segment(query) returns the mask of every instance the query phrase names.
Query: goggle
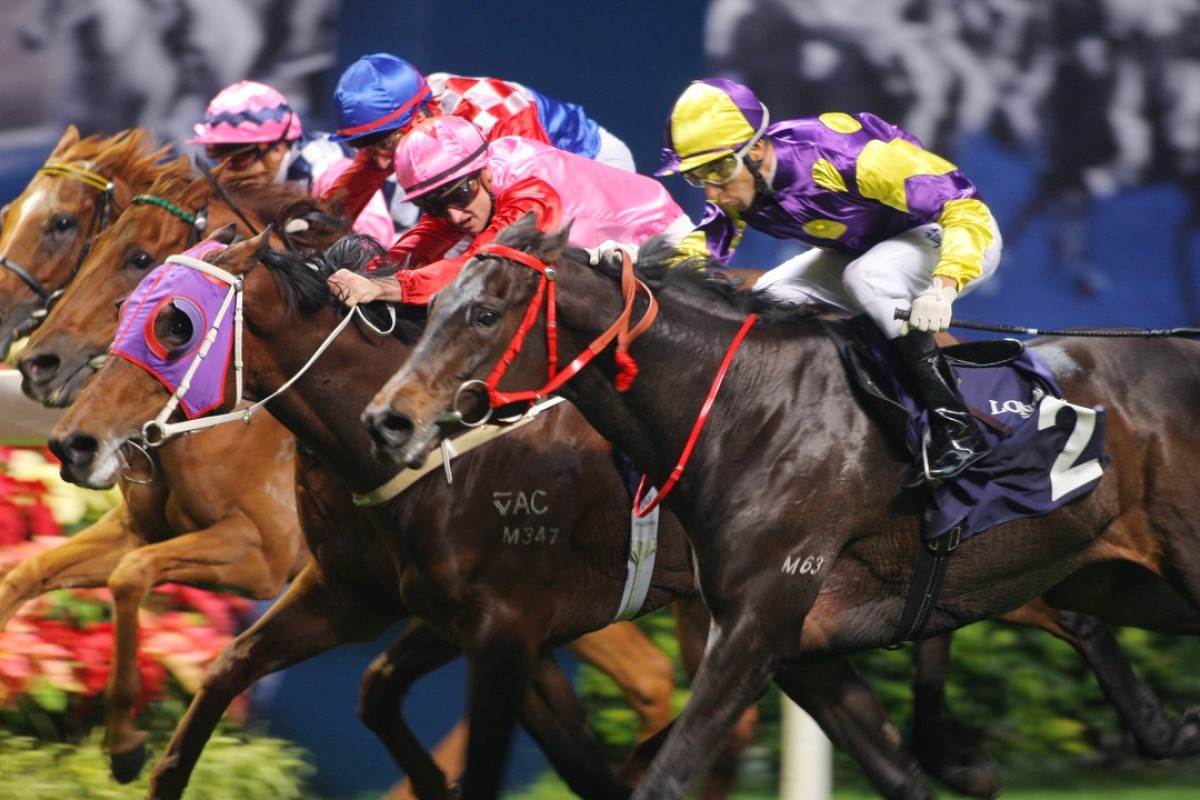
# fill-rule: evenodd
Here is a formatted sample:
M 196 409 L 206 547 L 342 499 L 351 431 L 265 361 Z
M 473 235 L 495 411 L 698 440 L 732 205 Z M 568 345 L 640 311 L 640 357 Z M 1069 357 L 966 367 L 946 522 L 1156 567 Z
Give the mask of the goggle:
M 691 185 L 700 188 L 706 185 L 713 186 L 725 186 L 737 178 L 744 166 L 744 158 L 758 138 L 754 138 L 733 153 L 682 173 L 683 178 Z
M 691 186 L 701 188 L 706 185 L 715 186 L 723 186 L 732 182 L 740 173 L 743 166 L 742 158 L 737 154 L 731 154 L 715 161 L 707 163 L 681 174 Z
M 347 146 L 357 150 L 368 149 L 393 150 L 399 141 L 412 126 L 412 122 L 406 125 L 396 129 L 378 132 L 346 141 Z
M 210 145 L 206 147 L 205 153 L 209 159 L 227 164 L 229 169 L 240 171 L 247 168 L 264 157 L 274 145 L 274 143 L 256 143 L 248 145 Z
M 479 173 L 474 173 L 458 182 L 435 197 L 425 198 L 418 198 L 411 201 L 421 212 L 435 218 L 448 217 L 450 209 L 462 210 L 469 206 L 476 196 L 480 187 L 480 178 Z

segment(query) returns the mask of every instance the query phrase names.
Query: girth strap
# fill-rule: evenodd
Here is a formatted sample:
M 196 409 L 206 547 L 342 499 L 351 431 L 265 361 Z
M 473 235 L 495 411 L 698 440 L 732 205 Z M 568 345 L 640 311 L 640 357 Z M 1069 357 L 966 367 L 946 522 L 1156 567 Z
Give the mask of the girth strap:
M 928 622 L 941 589 L 950 556 L 957 548 L 960 541 L 961 527 L 956 526 L 945 533 L 932 539 L 923 540 L 919 548 L 907 599 L 899 625 L 902 636 L 888 649 L 896 649 L 919 638 Z

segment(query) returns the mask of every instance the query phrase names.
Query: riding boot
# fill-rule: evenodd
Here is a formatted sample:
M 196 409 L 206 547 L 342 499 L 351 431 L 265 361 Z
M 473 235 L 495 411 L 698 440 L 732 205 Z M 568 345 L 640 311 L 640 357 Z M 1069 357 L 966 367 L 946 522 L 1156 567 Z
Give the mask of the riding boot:
M 955 476 L 986 455 L 990 449 L 977 425 L 958 392 L 955 378 L 930 334 L 919 331 L 912 331 L 894 341 L 913 377 L 918 394 L 928 412 L 929 436 L 923 445 L 922 464 L 915 481 L 933 483 Z

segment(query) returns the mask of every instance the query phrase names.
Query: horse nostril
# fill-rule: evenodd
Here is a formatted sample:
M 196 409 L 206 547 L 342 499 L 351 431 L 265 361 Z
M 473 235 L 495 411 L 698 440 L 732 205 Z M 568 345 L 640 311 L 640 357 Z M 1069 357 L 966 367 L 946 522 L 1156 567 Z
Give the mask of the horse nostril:
M 77 467 L 89 465 L 94 459 L 99 449 L 99 443 L 95 436 L 76 432 L 62 438 L 51 438 L 48 443 L 48 448 L 63 464 Z
M 367 412 L 364 416 L 364 422 L 374 441 L 378 445 L 388 447 L 400 447 L 412 437 L 414 426 L 411 419 L 390 409 L 383 409 Z
M 61 365 L 61 359 L 53 353 L 38 353 L 21 357 L 18 361 L 18 368 L 24 377 L 31 381 L 43 381 L 53 376 L 59 369 Z

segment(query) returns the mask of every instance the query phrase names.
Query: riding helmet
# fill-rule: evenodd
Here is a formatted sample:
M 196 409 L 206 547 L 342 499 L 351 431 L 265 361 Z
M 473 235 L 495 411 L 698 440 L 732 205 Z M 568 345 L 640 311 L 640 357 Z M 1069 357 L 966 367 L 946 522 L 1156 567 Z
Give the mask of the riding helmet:
M 762 136 L 769 124 L 769 114 L 766 107 L 748 87 L 728 79 L 706 79 L 692 82 L 676 101 L 665 125 L 665 147 L 661 153 L 666 165 L 654 174 L 660 176 L 688 171 L 747 147 Z
M 347 68 L 340 77 L 335 90 L 334 113 L 336 132 L 330 136 L 331 141 L 339 142 L 396 129 L 410 124 L 415 113 L 430 96 L 430 89 L 424 77 L 413 65 L 401 58 L 385 53 L 377 53 L 361 57 Z
M 487 166 L 490 149 L 488 141 L 480 129 L 468 120 L 454 116 L 439 115 L 422 119 L 402 138 L 395 151 L 394 166 L 399 185 L 404 189 L 406 198 L 411 200 L 481 170 Z
M 207 108 L 203 122 L 194 126 L 195 136 L 188 143 L 203 145 L 233 145 L 296 140 L 302 135 L 302 124 L 299 116 L 291 107 L 284 95 L 272 87 L 253 81 L 241 81 L 224 88 L 214 96 Z

